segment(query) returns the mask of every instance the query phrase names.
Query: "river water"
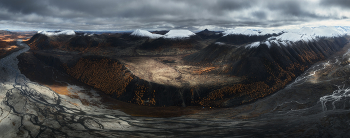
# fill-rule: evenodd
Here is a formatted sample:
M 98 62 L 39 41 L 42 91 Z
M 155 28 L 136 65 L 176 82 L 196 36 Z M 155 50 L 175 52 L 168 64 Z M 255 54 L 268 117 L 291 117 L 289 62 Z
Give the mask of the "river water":
M 314 65 L 285 88 L 272 95 L 250 104 L 232 108 L 210 109 L 193 114 L 179 117 L 160 118 L 154 117 L 138 117 L 129 115 L 119 110 L 106 109 L 101 105 L 84 105 L 78 100 L 65 95 L 58 94 L 47 87 L 31 81 L 19 71 L 17 56 L 29 50 L 27 45 L 19 41 L 18 45 L 26 47 L 0 60 L 0 137 L 115 137 L 269 137 L 273 136 L 280 137 L 321 137 L 350 136 L 350 90 L 350 65 L 341 63 L 350 58 L 350 51 L 339 53 L 325 61 L 319 62 Z M 85 89 L 78 86 L 70 85 L 71 91 Z M 98 97 L 98 93 L 94 93 L 95 97 Z

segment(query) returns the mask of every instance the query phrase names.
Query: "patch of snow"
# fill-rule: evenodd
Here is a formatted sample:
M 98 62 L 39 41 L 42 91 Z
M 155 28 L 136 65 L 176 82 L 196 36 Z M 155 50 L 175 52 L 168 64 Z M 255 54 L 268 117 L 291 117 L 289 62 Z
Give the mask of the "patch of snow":
M 273 37 L 270 37 L 266 40 L 276 40 L 276 36 L 271 36 Z
M 215 42 L 215 44 L 220 45 L 225 45 L 225 43 L 221 42 Z
M 196 34 L 188 30 L 171 30 L 163 36 L 165 37 L 163 38 L 169 38 L 173 39 L 180 38 L 185 38 L 189 37 L 193 35 L 194 35 Z
M 312 41 L 316 40 L 321 37 L 337 37 L 345 35 L 349 33 L 350 33 L 350 31 L 345 28 L 347 27 L 343 27 L 322 26 L 318 27 L 304 27 L 300 29 L 295 29 L 285 30 L 285 33 L 275 38 L 281 41 L 290 41 L 294 42 L 299 41 L 303 41 L 307 42 L 308 41 Z
M 260 35 L 276 34 L 278 34 L 282 32 L 284 30 L 278 29 L 259 29 Z
M 136 30 L 130 35 L 144 37 L 148 37 L 152 39 L 156 39 L 162 37 L 163 37 L 163 35 L 157 34 L 153 34 L 150 32 L 146 30 L 136 29 L 138 30 Z
M 248 36 L 255 35 L 259 35 L 258 31 L 256 30 L 241 28 L 237 28 L 235 29 L 231 29 L 223 32 L 224 36 L 231 35 L 240 35 L 238 34 L 246 35 L 250 35 Z
M 246 48 L 251 48 L 258 47 L 260 44 L 260 42 L 256 42 L 249 44 L 244 47 Z
M 84 36 L 93 36 L 94 34 L 95 33 L 87 34 L 89 33 L 84 33 Z
M 279 43 L 283 46 L 288 46 L 288 43 L 286 41 L 282 41 Z
M 188 30 L 171 30 L 167 33 L 164 35 L 157 34 L 153 34 L 148 31 L 139 29 L 135 30 L 131 35 L 144 37 L 148 37 L 153 39 L 164 38 L 174 39 L 181 38 L 187 38 L 193 35 L 197 35 L 196 34 Z
M 349 36 L 350 32 L 350 26 L 335 26 L 335 28 L 337 28 L 341 33 L 348 34 Z
M 285 33 L 277 37 L 276 38 L 276 39 L 284 41 L 283 40 L 293 41 L 297 41 L 301 40 L 302 37 L 303 36 L 296 33 Z
M 222 36 L 233 35 L 240 35 L 257 36 L 261 36 L 271 34 L 278 34 L 282 32 L 282 30 L 272 29 L 252 29 L 240 28 L 237 28 L 233 29 L 227 30 L 223 32 L 224 35 Z
M 257 36 L 261 36 L 271 34 L 278 34 L 282 33 L 281 35 L 268 37 L 265 42 L 263 41 L 260 43 L 265 43 L 270 48 L 271 44 L 275 43 L 279 46 L 283 45 L 284 46 L 292 46 L 292 42 L 296 42 L 301 41 L 305 42 L 316 41 L 320 38 L 327 37 L 338 37 L 350 34 L 350 27 L 348 26 L 320 26 L 316 27 L 304 27 L 296 29 L 284 29 L 286 30 L 278 29 L 256 29 L 238 28 L 227 30 L 223 32 L 223 36 L 232 35 L 238 35 Z M 258 43 L 256 42 L 245 46 L 251 48 L 256 47 Z
M 269 49 L 271 46 L 270 42 L 268 41 L 263 42 L 268 46 Z
M 270 43 L 273 43 L 279 46 L 280 46 L 280 45 L 279 41 L 275 40 L 271 40 L 273 41 L 270 41 Z
M 72 30 L 66 30 L 64 31 L 53 32 L 49 31 L 39 31 L 36 33 L 43 34 L 49 36 L 65 35 L 75 35 L 75 32 Z

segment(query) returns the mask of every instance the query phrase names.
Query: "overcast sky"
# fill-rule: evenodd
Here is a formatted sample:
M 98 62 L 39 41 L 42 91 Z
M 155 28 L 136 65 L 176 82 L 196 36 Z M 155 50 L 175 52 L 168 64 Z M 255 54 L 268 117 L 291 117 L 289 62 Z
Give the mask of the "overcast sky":
M 201 30 L 207 28 L 213 30 L 224 30 L 229 28 L 242 27 L 281 27 L 297 25 L 350 25 L 350 0 L 0 0 L 0 29 L 17 29 L 54 30 L 59 29 L 64 30 L 68 29 L 77 30 L 124 30 L 145 29 L 149 30 L 178 29 Z

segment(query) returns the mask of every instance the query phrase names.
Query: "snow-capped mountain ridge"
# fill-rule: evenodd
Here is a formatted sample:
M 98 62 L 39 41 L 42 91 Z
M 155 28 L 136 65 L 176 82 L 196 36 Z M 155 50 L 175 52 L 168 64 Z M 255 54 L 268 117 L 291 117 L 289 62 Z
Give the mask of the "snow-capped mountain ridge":
M 156 39 L 162 37 L 163 37 L 163 35 L 155 34 L 149 33 L 151 32 L 144 30 L 138 29 L 136 30 L 130 35 L 144 37 L 148 37 L 152 39 Z
M 230 29 L 223 32 L 223 36 L 232 35 L 243 35 L 254 36 L 252 35 L 259 36 L 271 34 L 277 34 L 282 33 L 282 30 L 276 29 L 251 29 L 241 28 L 237 28 L 235 29 Z
M 63 31 L 39 31 L 36 33 L 45 35 L 50 36 L 65 35 L 75 35 L 76 34 L 75 31 L 71 30 L 67 30 Z
M 144 37 L 148 37 L 152 39 L 163 38 L 176 39 L 187 38 L 193 35 L 195 35 L 194 33 L 188 30 L 171 30 L 167 33 L 164 35 L 157 34 L 153 34 L 150 32 L 146 30 L 136 29 L 138 30 L 136 30 L 130 35 Z
M 277 36 L 273 36 L 269 37 L 266 41 L 258 42 L 254 42 L 247 45 L 244 47 L 249 48 L 257 47 L 261 44 L 266 44 L 269 48 L 273 42 L 274 43 L 278 45 L 289 46 L 293 42 L 303 41 L 304 42 L 316 41 L 320 38 L 324 38 L 327 37 L 331 38 L 334 37 L 338 37 L 350 34 L 350 27 L 344 26 L 320 26 L 318 27 L 303 27 L 299 29 L 289 29 L 281 30 L 275 31 L 277 30 L 264 29 L 260 30 L 256 29 L 244 29 L 240 28 L 236 29 L 228 30 L 224 32 L 224 36 L 231 35 L 239 35 L 258 36 L 270 34 L 277 34 L 281 33 L 281 34 Z
M 185 38 L 189 37 L 193 35 L 197 35 L 196 34 L 188 30 L 171 30 L 163 36 L 165 37 L 163 38 L 174 38 L 172 39 L 177 38 Z

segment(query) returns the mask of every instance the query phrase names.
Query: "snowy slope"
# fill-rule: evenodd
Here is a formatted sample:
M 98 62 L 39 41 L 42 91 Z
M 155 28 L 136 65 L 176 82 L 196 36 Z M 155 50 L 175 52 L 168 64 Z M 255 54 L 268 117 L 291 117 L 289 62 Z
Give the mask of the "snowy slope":
M 163 37 L 163 35 L 157 34 L 153 34 L 148 31 L 139 29 L 136 30 L 130 35 L 144 37 L 148 37 L 152 39 L 156 39 L 162 37 Z
M 335 28 L 337 28 L 340 32 L 350 34 L 350 26 L 335 26 Z
M 153 34 L 146 30 L 145 30 L 138 29 L 134 31 L 131 35 L 144 37 L 148 37 L 153 39 L 162 38 L 160 37 L 164 38 L 175 39 L 181 38 L 185 38 L 189 37 L 193 35 L 194 35 L 196 34 L 188 30 L 171 30 L 167 33 L 164 35 L 157 34 Z
M 253 36 L 253 35 L 260 36 L 262 35 L 275 34 L 273 33 L 278 34 L 282 32 L 283 31 L 276 29 L 253 29 L 239 28 L 235 28 L 237 29 L 233 29 L 227 30 L 223 32 L 223 36 L 232 35 L 244 35 Z
M 317 27 L 303 27 L 299 29 L 283 29 L 285 30 L 279 29 L 247 29 L 243 28 L 231 29 L 223 32 L 223 37 L 227 36 L 228 35 L 239 35 L 256 36 L 260 36 L 270 34 L 281 34 L 278 36 L 273 36 L 262 42 L 257 42 L 251 43 L 245 46 L 247 48 L 252 48 L 257 47 L 261 44 L 265 44 L 269 47 L 273 44 L 281 45 L 285 46 L 292 45 L 289 43 L 293 42 L 302 41 L 307 42 L 312 41 L 316 41 L 320 38 L 327 37 L 336 37 L 343 36 L 349 34 L 350 34 L 350 27 L 346 26 L 321 26 Z
M 257 47 L 262 43 L 258 42 L 253 42 L 253 43 L 246 45 L 246 48 L 250 48 Z
M 36 33 L 43 34 L 49 36 L 64 35 L 75 35 L 75 32 L 72 30 L 66 30 L 64 31 L 55 32 L 45 31 L 39 31 Z
M 163 36 L 165 37 L 163 38 L 170 38 L 174 39 L 179 38 L 185 38 L 189 37 L 193 35 L 194 35 L 196 34 L 188 30 L 171 30 Z
M 286 30 L 284 31 L 287 32 L 275 38 L 278 40 L 283 41 L 294 41 L 292 42 L 301 41 L 310 41 L 317 40 L 317 38 L 324 37 L 336 37 L 340 36 L 345 35 L 349 32 L 348 31 L 341 28 L 335 27 L 331 27 L 321 26 L 319 27 L 304 27 L 300 29 L 296 29 Z

